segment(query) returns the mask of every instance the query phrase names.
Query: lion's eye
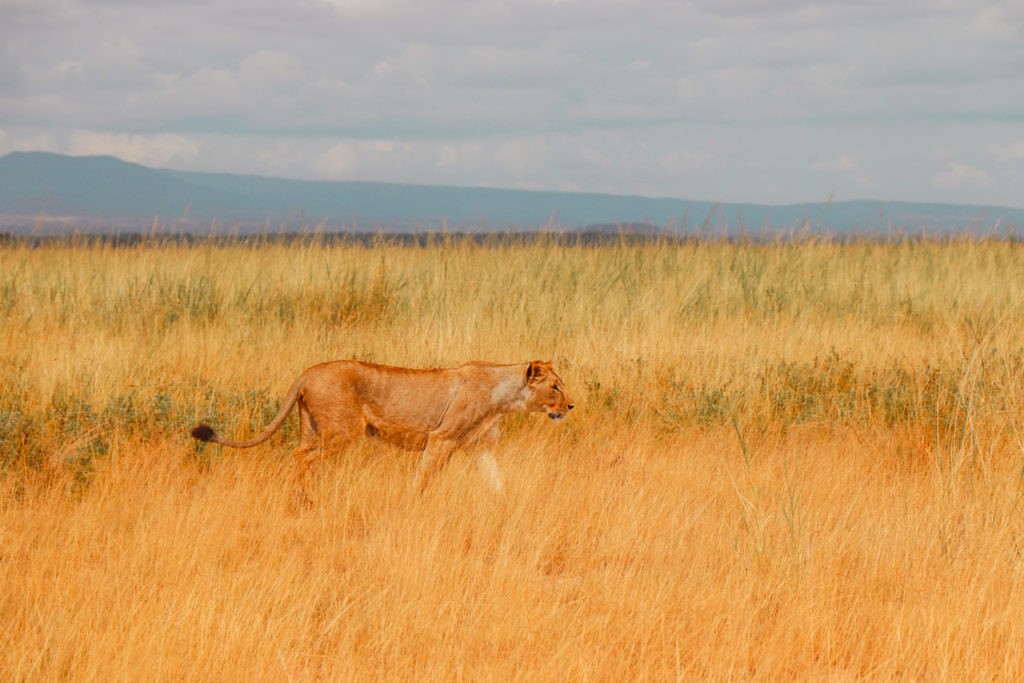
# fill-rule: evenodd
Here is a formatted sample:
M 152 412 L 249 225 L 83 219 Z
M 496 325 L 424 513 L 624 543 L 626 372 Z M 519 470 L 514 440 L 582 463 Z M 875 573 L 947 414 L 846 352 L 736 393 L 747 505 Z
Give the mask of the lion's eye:
M 553 391 L 558 392 L 560 391 L 560 387 L 556 384 L 552 386 Z

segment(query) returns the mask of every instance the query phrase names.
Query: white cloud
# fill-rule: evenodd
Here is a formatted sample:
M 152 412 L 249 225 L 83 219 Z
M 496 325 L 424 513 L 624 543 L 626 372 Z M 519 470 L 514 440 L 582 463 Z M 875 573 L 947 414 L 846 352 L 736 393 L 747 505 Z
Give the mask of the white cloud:
M 858 165 L 855 159 L 850 154 L 841 154 L 837 157 L 811 164 L 811 170 L 819 172 L 848 172 L 857 169 Z
M 442 144 L 436 152 L 435 156 L 436 160 L 436 166 L 439 168 L 449 168 L 456 167 L 459 163 L 459 156 L 454 146 L 450 144 Z
M 30 151 L 59 152 L 64 151 L 55 139 L 54 135 L 48 132 L 30 131 L 14 131 L 0 130 L 0 154 L 5 154 L 12 151 Z
M 164 133 L 150 135 L 132 134 L 114 134 L 84 130 L 75 130 L 71 134 L 67 152 L 73 155 L 109 155 L 140 164 L 152 166 L 164 166 L 173 161 L 192 161 L 199 156 L 200 146 L 197 142 L 181 135 Z
M 939 172 L 934 175 L 933 183 L 936 187 L 953 189 L 968 185 L 974 185 L 985 184 L 991 181 L 991 175 L 987 172 L 959 161 L 947 161 Z
M 333 141 L 330 148 L 316 157 L 315 167 L 321 177 L 339 180 L 359 180 L 363 179 L 376 180 L 395 179 L 396 172 L 403 167 L 421 168 L 424 164 L 423 156 L 427 151 L 420 145 L 402 141 L 379 139 L 366 140 L 354 139 Z
M 981 9 L 972 16 L 968 24 L 969 31 L 984 40 L 1010 43 L 1021 39 L 1024 25 L 1024 7 L 1016 3 L 1011 7 L 1009 1 L 1004 4 L 993 3 Z
M 540 138 L 518 138 L 503 142 L 497 146 L 494 156 L 494 161 L 504 172 L 518 177 L 524 182 L 529 182 L 533 177 L 534 179 L 546 163 L 547 146 L 544 140 Z
M 399 0 L 318 0 L 334 8 L 339 14 L 349 17 L 383 17 L 392 16 L 415 8 L 415 3 Z
M 986 151 L 996 160 L 1001 163 L 1020 161 L 1024 160 L 1024 140 L 1017 140 L 1017 141 L 1002 145 L 991 144 L 986 147 Z
M 322 176 L 329 179 L 351 179 L 353 174 L 359 169 L 360 156 L 357 149 L 358 144 L 351 141 L 343 141 L 334 145 L 314 160 L 314 169 Z
M 706 152 L 697 151 L 684 147 L 666 150 L 656 159 L 665 172 L 677 175 L 696 172 L 705 167 L 713 159 L 712 155 Z

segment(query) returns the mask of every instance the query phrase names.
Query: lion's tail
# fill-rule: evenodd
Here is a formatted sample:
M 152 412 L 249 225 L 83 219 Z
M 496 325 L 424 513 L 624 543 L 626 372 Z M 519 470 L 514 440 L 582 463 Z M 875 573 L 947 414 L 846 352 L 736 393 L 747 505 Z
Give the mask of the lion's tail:
M 249 448 L 264 442 L 279 429 L 298 400 L 305 379 L 301 375 L 294 383 L 286 395 L 278 412 L 270 423 L 258 434 L 246 441 L 235 441 L 224 438 L 216 434 L 212 427 L 204 423 L 200 423 L 191 430 L 191 436 L 199 441 L 215 443 L 234 448 Z

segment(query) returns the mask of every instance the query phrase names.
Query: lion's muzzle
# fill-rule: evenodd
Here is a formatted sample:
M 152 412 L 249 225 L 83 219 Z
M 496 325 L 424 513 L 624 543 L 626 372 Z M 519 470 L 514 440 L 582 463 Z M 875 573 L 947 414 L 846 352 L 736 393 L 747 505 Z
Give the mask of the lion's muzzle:
M 554 421 L 558 421 L 562 419 L 567 415 L 568 411 L 574 408 L 574 404 L 567 404 L 564 409 L 548 409 L 547 413 L 548 417 Z

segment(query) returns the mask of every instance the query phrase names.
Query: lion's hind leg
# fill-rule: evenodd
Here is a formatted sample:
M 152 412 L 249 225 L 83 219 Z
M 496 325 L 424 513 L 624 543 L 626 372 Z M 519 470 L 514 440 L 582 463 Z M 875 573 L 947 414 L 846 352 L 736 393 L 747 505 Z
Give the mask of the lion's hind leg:
M 447 464 L 458 444 L 452 440 L 440 438 L 436 436 L 429 436 L 421 456 L 414 476 L 413 485 L 414 492 L 422 493 L 425 489 L 429 480 Z
M 300 420 L 300 441 L 293 453 L 297 465 L 296 476 L 296 496 L 303 505 L 309 505 L 313 502 L 310 496 L 313 470 L 321 458 L 321 441 L 317 423 L 304 400 L 298 400 Z
M 306 403 L 300 401 L 300 420 L 302 433 L 299 446 L 295 450 L 301 494 L 307 502 L 312 502 L 310 493 L 316 468 L 323 459 L 324 454 L 342 452 L 354 441 L 366 433 L 367 425 L 361 414 L 354 411 L 331 410 L 329 406 L 321 405 L 316 415 Z

